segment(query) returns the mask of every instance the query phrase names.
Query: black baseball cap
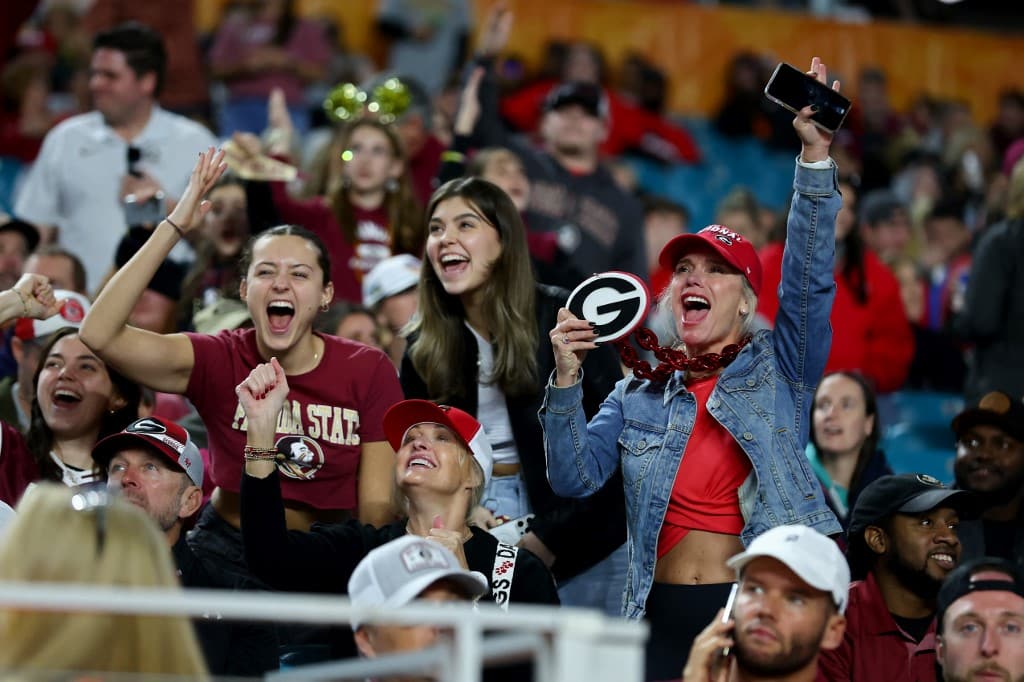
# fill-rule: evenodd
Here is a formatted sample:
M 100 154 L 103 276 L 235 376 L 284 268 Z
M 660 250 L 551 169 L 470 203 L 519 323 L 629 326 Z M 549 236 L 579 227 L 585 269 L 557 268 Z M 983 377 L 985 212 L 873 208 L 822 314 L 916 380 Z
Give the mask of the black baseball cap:
M 895 513 L 918 514 L 943 506 L 952 507 L 962 514 L 969 515 L 974 506 L 974 495 L 967 491 L 948 488 L 937 479 L 925 474 L 902 474 L 884 476 L 872 482 L 859 494 L 852 513 L 847 536 L 852 539 L 860 535 L 866 527 L 878 524 Z
M 980 591 L 1001 591 L 1013 593 L 1024 598 L 1024 575 L 1012 562 L 996 557 L 978 557 L 964 563 L 949 573 L 942 584 L 937 597 L 937 630 L 941 635 L 945 612 L 954 602 L 970 593 Z M 992 571 L 1006 574 L 1005 577 L 983 580 L 972 580 L 973 575 L 983 571 Z
M 40 240 L 40 234 L 36 227 L 30 223 L 16 218 L 10 218 L 4 222 L 0 222 L 0 232 L 9 231 L 15 231 L 22 235 L 26 242 L 26 252 L 30 253 L 34 251 Z
M 575 81 L 569 81 L 562 83 L 551 90 L 546 97 L 543 109 L 545 113 L 570 105 L 579 105 L 590 115 L 604 120 L 608 115 L 608 105 L 603 90 L 599 84 Z
M 952 420 L 951 427 L 958 439 L 968 429 L 981 425 L 993 426 L 1002 430 L 1008 435 L 1024 443 L 1024 402 L 1000 391 L 994 391 L 986 394 L 981 398 L 977 406 L 965 409 Z

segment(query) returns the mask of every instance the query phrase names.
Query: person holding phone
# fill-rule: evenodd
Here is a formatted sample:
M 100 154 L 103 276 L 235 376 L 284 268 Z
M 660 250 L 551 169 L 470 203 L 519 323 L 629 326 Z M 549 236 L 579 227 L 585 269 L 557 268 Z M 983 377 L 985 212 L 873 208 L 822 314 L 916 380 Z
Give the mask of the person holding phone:
M 761 535 L 742 553 L 730 559 L 728 565 L 735 569 L 739 581 L 735 606 L 729 603 L 695 640 L 682 675 L 682 682 L 736 682 L 778 680 L 789 682 L 810 682 L 819 678 L 818 661 L 821 652 L 833 649 L 841 643 L 846 626 L 845 609 L 848 602 L 849 569 L 836 542 L 805 526 L 779 526 Z
M 583 409 L 580 371 L 583 358 L 596 347 L 592 325 L 563 309 L 549 335 L 557 366 L 548 385 L 541 414 L 549 480 L 557 495 L 588 497 L 621 469 L 625 487 L 630 564 L 623 599 L 624 616 L 647 619 L 652 627 L 647 652 L 647 679 L 667 679 L 677 675 L 691 642 L 725 601 L 734 577 L 725 562 L 767 529 L 782 524 L 804 524 L 826 535 L 842 533 L 802 450 L 807 440 L 813 392 L 823 372 L 831 340 L 828 315 L 833 299 L 834 223 L 840 204 L 835 163 L 828 157 L 832 135 L 814 125 L 810 106 L 795 117 L 793 125 L 803 145 L 796 169 L 783 269 L 780 311 L 774 330 L 751 331 L 763 273 L 753 245 L 725 226 L 710 226 L 698 233 L 676 236 L 661 250 L 660 262 L 674 273 L 655 314 L 673 318 L 665 327 L 675 331 L 672 347 L 657 350 L 664 362 L 656 369 L 626 355 L 635 372 L 618 383 L 589 424 Z M 826 82 L 826 66 L 815 57 L 810 72 L 820 83 Z

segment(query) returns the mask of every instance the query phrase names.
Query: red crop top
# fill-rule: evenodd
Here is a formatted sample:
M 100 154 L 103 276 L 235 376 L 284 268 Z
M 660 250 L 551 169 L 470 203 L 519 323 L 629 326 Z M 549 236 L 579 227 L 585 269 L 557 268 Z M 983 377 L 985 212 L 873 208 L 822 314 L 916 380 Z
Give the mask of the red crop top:
M 745 525 L 739 506 L 738 490 L 751 472 L 751 463 L 732 435 L 707 411 L 706 402 L 718 379 L 718 375 L 688 383 L 687 388 L 696 397 L 697 411 L 694 426 L 678 468 L 668 507 L 659 535 L 657 553 L 659 559 L 666 554 L 693 529 L 738 536 Z

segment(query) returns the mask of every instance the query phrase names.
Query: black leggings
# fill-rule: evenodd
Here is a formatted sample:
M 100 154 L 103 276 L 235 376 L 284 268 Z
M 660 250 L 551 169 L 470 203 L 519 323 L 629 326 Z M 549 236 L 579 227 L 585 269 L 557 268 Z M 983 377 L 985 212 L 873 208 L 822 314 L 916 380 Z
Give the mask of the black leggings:
M 696 585 L 678 585 L 654 582 L 647 599 L 645 619 L 651 628 L 646 648 L 646 666 L 645 679 L 650 681 L 679 679 L 694 640 L 726 603 L 733 583 L 723 583 Z

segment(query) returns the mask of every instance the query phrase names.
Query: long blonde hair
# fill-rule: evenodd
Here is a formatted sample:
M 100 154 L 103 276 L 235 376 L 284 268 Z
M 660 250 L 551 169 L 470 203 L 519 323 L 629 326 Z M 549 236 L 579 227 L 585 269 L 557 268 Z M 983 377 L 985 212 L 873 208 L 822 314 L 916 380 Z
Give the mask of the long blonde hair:
M 28 492 L 18 507 L 16 520 L 9 526 L 0 547 L 0 580 L 48 583 L 83 583 L 103 586 L 180 588 L 166 539 L 143 511 L 123 501 L 114 500 L 97 508 L 78 511 L 71 505 L 75 491 L 62 485 L 43 483 Z M 86 671 L 120 673 L 163 674 L 205 678 L 208 672 L 190 622 L 184 617 L 97 613 L 68 613 L 6 609 L 0 611 L 0 670 Z
M 481 299 L 486 302 L 483 311 L 485 322 L 494 341 L 495 362 L 493 375 L 489 378 L 509 397 L 525 396 L 537 390 L 539 378 L 536 356 L 539 338 L 535 317 L 536 291 L 527 248 L 525 228 L 518 212 L 508 195 L 495 185 L 480 178 L 471 177 L 451 180 L 433 193 L 426 215 L 428 221 L 442 201 L 459 196 L 479 211 L 481 216 L 498 231 L 503 249 L 483 287 Z M 445 291 L 429 260 L 425 257 L 420 275 L 418 312 L 403 333 L 418 333 L 418 338 L 408 351 L 414 367 L 426 383 L 431 401 L 458 402 L 455 398 L 467 398 L 466 391 L 476 391 L 478 386 L 464 386 L 460 380 L 467 350 L 463 344 L 465 313 L 461 300 Z

